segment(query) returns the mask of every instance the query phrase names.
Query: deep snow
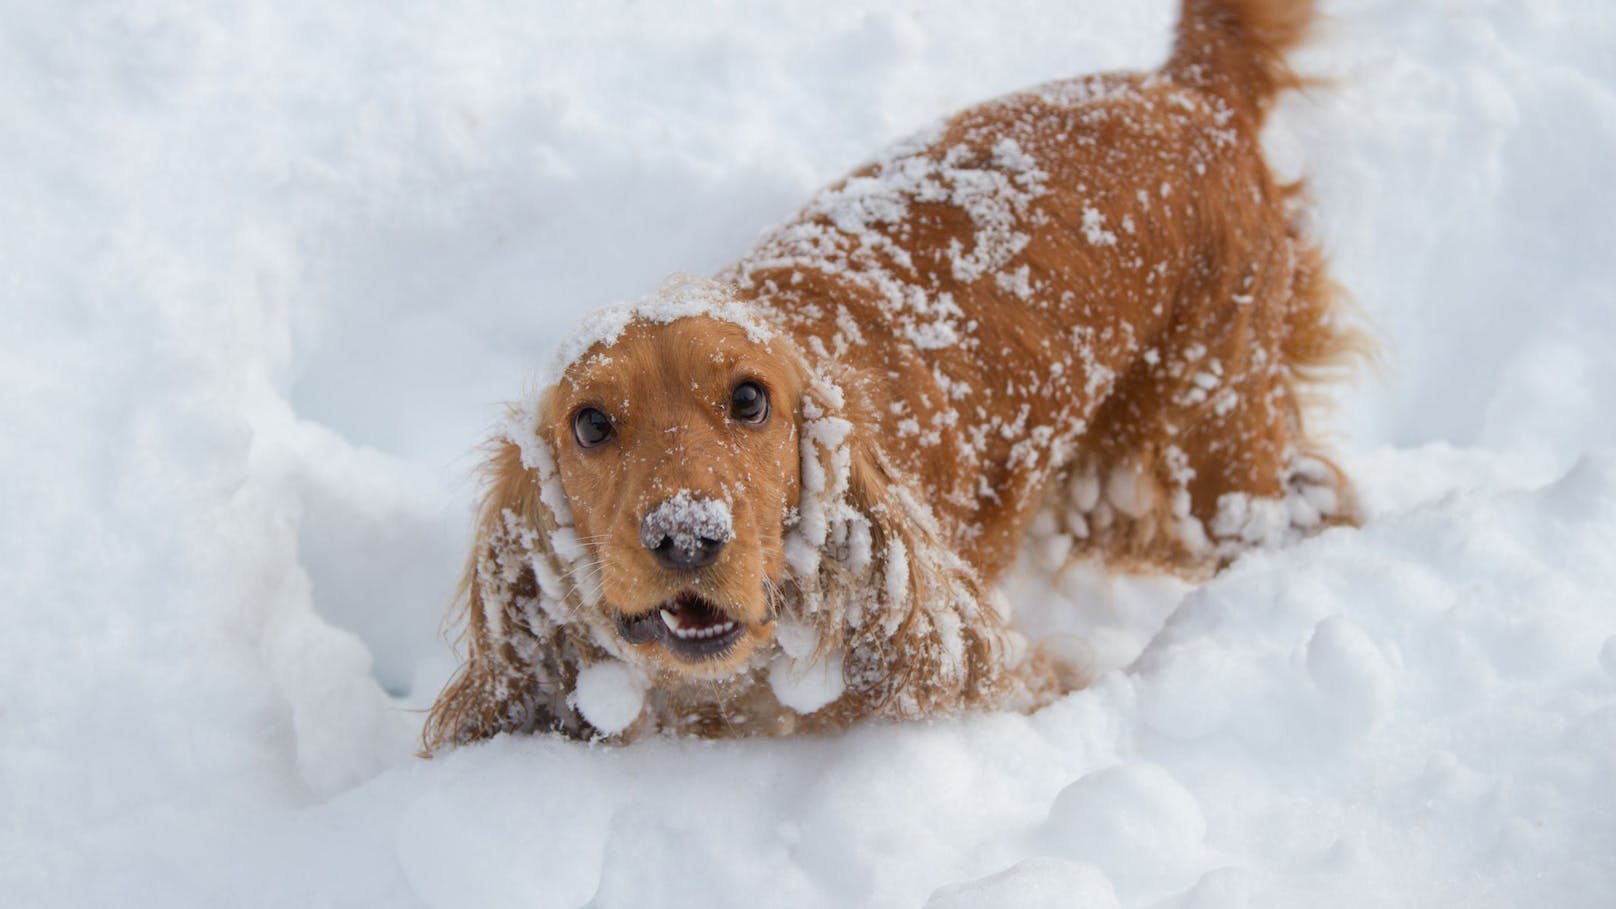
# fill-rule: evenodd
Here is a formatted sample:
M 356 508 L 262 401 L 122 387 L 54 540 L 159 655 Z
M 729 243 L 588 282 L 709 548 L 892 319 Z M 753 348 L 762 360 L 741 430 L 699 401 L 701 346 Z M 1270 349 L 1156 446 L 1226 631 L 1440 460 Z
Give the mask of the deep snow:
M 421 714 L 453 664 L 438 626 L 466 545 L 476 443 L 540 372 L 566 329 L 593 307 L 646 293 L 670 272 L 718 269 L 830 179 L 936 116 L 994 94 L 1074 72 L 1153 64 L 1165 54 L 1171 2 L 874 3 L 392 3 L 384 9 L 293 0 L 198 7 L 169 0 L 6 5 L 0 22 L 0 623 L 0 902 L 7 906 L 370 905 L 1194 906 L 1606 906 L 1616 886 L 1616 412 L 1605 394 L 1616 378 L 1616 6 L 1591 0 L 1326 0 L 1330 28 L 1298 61 L 1331 83 L 1285 102 L 1266 138 L 1278 169 L 1310 178 L 1333 266 L 1384 335 L 1384 370 L 1345 395 L 1338 437 L 1373 515 L 1367 525 L 1246 559 L 1206 586 L 1077 570 L 1050 584 L 1031 557 L 1010 591 L 1029 626 L 1079 634 L 1108 675 L 1040 714 L 858 729 L 839 739 L 709 743 L 661 739 L 617 750 L 537 738 L 500 740 L 424 762 L 412 757 Z

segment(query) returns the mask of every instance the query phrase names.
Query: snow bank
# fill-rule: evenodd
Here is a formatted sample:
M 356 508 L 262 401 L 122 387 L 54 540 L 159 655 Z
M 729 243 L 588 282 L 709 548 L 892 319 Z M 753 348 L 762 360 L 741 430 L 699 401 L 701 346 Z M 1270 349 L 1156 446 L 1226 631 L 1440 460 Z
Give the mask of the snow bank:
M 267 837 L 266 870 L 299 865 L 311 852 L 374 857 L 396 847 L 398 861 L 360 869 L 381 892 L 412 892 L 429 905 L 581 905 L 721 906 L 776 905 L 1070 905 L 1075 893 L 1134 906 L 1357 905 L 1378 897 L 1412 905 L 1598 905 L 1610 881 L 1616 822 L 1601 788 L 1616 778 L 1616 618 L 1608 600 L 1616 575 L 1616 454 L 1588 458 L 1552 486 L 1529 492 L 1471 493 L 1245 561 L 1187 597 L 1138 661 L 1035 716 L 993 715 L 944 724 L 863 727 L 840 739 L 718 743 L 658 740 L 619 750 L 540 739 L 502 739 L 396 772 L 302 814 L 296 826 Z M 266 905 L 312 900 L 327 881 L 259 879 L 244 891 Z
M 683 3 L 392 5 L 385 12 L 296 0 L 195 9 L 164 0 L 17 8 L 0 35 L 0 426 L 0 901 L 7 905 L 582 905 L 985 906 L 1604 905 L 1616 884 L 1616 421 L 1606 391 L 1616 383 L 1616 184 L 1603 177 L 1616 146 L 1616 9 L 1546 1 L 1434 6 L 1339 0 L 1303 67 L 1336 83 L 1282 104 L 1267 140 L 1281 171 L 1309 174 L 1335 267 L 1386 336 L 1385 376 L 1350 395 L 1340 432 L 1372 517 L 1367 526 L 1251 557 L 1202 587 L 1081 568 L 1052 581 L 1029 559 L 1007 591 L 1021 621 L 1089 654 L 1099 681 L 1037 715 L 858 729 L 840 739 L 713 743 L 660 739 L 620 751 L 540 739 L 501 739 L 424 763 L 412 757 L 420 713 L 453 665 L 437 630 L 469 535 L 472 449 L 584 312 L 655 288 L 667 273 L 716 270 L 831 178 L 932 118 L 977 99 L 1076 71 L 1151 64 L 1163 55 L 1173 4 L 1021 1 L 1011 5 L 716 4 L 697 17 Z M 640 681 L 603 675 L 584 706 L 605 721 L 625 715 Z M 830 676 L 782 674 L 778 686 L 807 702 L 835 688 Z

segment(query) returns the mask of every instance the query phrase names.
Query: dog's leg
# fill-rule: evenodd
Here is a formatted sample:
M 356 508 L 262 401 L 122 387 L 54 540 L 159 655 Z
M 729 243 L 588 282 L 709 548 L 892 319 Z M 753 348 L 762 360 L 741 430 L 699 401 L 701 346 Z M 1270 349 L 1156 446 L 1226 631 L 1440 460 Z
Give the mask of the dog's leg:
M 1051 503 L 1064 531 L 1076 541 L 1075 554 L 1098 553 L 1110 564 L 1173 569 L 1193 576 L 1214 570 L 1251 546 L 1284 542 L 1328 526 L 1355 522 L 1356 510 L 1349 483 L 1307 435 L 1304 416 L 1312 384 L 1333 378 L 1364 347 L 1359 335 L 1339 323 L 1335 288 L 1326 280 L 1318 254 L 1281 229 L 1279 239 L 1243 261 L 1250 263 L 1223 274 L 1207 260 L 1197 280 L 1186 285 L 1173 326 L 1134 362 L 1096 416 Z
M 1340 290 L 1326 276 L 1318 251 L 1289 232 L 1267 249 L 1267 257 L 1233 280 L 1217 281 L 1205 318 L 1215 329 L 1202 335 L 1216 339 L 1194 363 L 1180 350 L 1185 365 L 1172 390 L 1182 420 L 1179 447 L 1190 473 L 1187 484 L 1192 512 L 1204 529 L 1219 562 L 1226 562 L 1248 547 L 1286 542 L 1331 526 L 1356 523 L 1359 514 L 1349 482 L 1308 434 L 1306 418 L 1317 384 L 1341 378 L 1367 350 L 1367 340 L 1345 322 Z

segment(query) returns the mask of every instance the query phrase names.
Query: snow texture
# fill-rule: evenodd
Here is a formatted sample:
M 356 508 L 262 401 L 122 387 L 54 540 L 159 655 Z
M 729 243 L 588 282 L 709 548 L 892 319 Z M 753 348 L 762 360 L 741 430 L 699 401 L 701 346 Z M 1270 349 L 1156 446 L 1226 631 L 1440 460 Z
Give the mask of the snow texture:
M 643 706 L 649 682 L 639 672 L 624 662 L 611 661 L 594 664 L 580 670 L 573 695 L 576 707 L 587 721 L 602 733 L 608 735 L 619 733 L 626 729 L 638 718 Z
M 820 658 L 797 658 L 788 652 L 780 655 L 770 664 L 768 676 L 769 685 L 779 703 L 801 714 L 807 715 L 835 701 L 844 691 L 843 662 L 839 654 L 828 654 Z
M 683 274 L 677 274 L 664 281 L 655 293 L 630 301 L 609 304 L 587 314 L 573 331 L 558 344 L 549 369 L 544 376 L 544 385 L 553 385 L 570 366 L 592 351 L 598 356 L 609 356 L 609 350 L 621 337 L 624 330 L 634 323 L 665 324 L 681 319 L 702 316 L 734 324 L 746 330 L 749 340 L 760 344 L 768 341 L 774 334 L 747 306 L 732 299 L 724 283 Z
M 1155 64 L 1178 3 L 1027 0 L 1018 4 L 721 3 L 461 4 L 86 2 L 12 5 L 0 39 L 0 619 L 0 904 L 8 906 L 665 906 L 1607 906 L 1616 884 L 1616 410 L 1616 180 L 1616 5 L 1555 0 L 1496 0 L 1462 5 L 1323 0 L 1328 26 L 1297 60 L 1320 84 L 1279 104 L 1264 140 L 1280 177 L 1308 176 L 1316 205 L 1309 224 L 1386 341 L 1384 375 L 1347 392 L 1336 433 L 1368 514 L 1366 525 L 1249 556 L 1202 586 L 1079 566 L 1055 578 L 1051 545 L 1030 548 L 1005 590 L 1018 624 L 1086 657 L 1097 681 L 1037 714 L 863 726 L 837 738 L 714 742 L 653 738 L 622 750 L 536 737 L 502 738 L 423 761 L 415 756 L 421 713 L 455 666 L 439 623 L 468 547 L 475 442 L 543 369 L 618 336 L 631 311 L 651 320 L 725 309 L 697 279 L 568 328 L 609 301 L 636 298 L 674 272 L 714 273 L 813 195 L 883 146 L 968 103 L 1077 72 Z M 849 430 L 827 385 L 804 433 L 804 487 L 834 492 Z M 808 564 L 827 541 L 871 561 L 879 544 L 808 496 L 787 557 Z M 577 704 L 599 726 L 632 723 L 643 680 L 591 666 Z M 784 629 L 777 689 L 806 702 L 830 694 L 833 675 L 812 676 L 817 637 Z M 915 344 L 961 343 L 969 334 L 942 301 L 895 299 L 894 312 Z M 985 206 L 959 269 L 989 268 L 1016 240 Z M 1226 531 L 1263 538 L 1280 523 L 1267 504 L 1229 502 Z M 1077 495 L 1091 508 L 1134 506 L 1145 491 L 1097 474 Z M 529 465 L 554 484 L 554 463 L 530 426 L 509 426 Z M 1085 244 L 1126 236 L 1127 223 L 1074 224 Z M 969 174 L 913 174 L 949 193 L 968 191 Z M 881 217 L 880 194 L 861 196 L 857 217 Z M 560 551 L 583 551 L 562 510 Z M 1040 190 L 1033 172 L 1002 199 Z
M 732 513 L 728 504 L 722 500 L 700 497 L 688 490 L 680 490 L 674 496 L 659 504 L 648 513 L 642 524 L 641 539 L 645 546 L 654 550 L 671 538 L 674 547 L 687 553 L 693 553 L 702 547 L 704 541 L 728 542 L 734 537 Z

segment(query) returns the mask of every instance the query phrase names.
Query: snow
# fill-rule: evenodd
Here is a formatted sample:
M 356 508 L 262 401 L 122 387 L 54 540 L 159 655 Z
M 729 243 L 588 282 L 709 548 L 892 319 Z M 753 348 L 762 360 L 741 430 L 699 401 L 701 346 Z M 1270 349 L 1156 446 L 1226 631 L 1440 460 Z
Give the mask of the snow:
M 1115 909 L 1118 905 L 1115 892 L 1102 872 L 1092 866 L 1054 859 L 1041 858 L 1026 860 L 1000 873 L 979 881 L 943 888 L 927 901 L 925 909 L 995 909 L 1012 906 L 1028 909 L 1058 909 L 1071 906 L 1092 907 L 1096 909 Z
M 640 715 L 649 683 L 639 672 L 624 662 L 608 661 L 590 665 L 579 671 L 574 694 L 576 706 L 585 719 L 604 734 L 616 734 L 628 728 Z
M 628 326 L 634 323 L 664 324 L 692 316 L 704 316 L 737 325 L 745 330 L 749 339 L 757 343 L 766 343 L 774 334 L 748 306 L 732 300 L 725 285 L 717 281 L 677 273 L 665 280 L 657 291 L 635 300 L 606 305 L 586 314 L 575 329 L 558 344 L 543 382 L 547 386 L 555 384 L 566 370 L 593 349 L 597 356 L 606 356 Z
M 776 658 L 769 666 L 768 681 L 772 692 L 781 704 L 803 714 L 808 714 L 835 701 L 844 691 L 843 661 L 839 653 L 831 653 L 816 659 L 812 657 L 800 658 L 786 651 Z
M 722 500 L 700 497 L 689 490 L 681 490 L 654 508 L 647 514 L 641 530 L 641 539 L 649 547 L 654 549 L 670 538 L 677 549 L 693 553 L 699 549 L 703 541 L 727 542 L 734 537 L 732 513 L 728 504 Z
M 0 583 L 0 902 L 8 906 L 685 906 L 1604 906 L 1616 878 L 1616 463 L 1616 219 L 1615 6 L 1561 0 L 1495 0 L 1465 6 L 1326 0 L 1327 28 L 1298 61 L 1325 83 L 1280 104 L 1265 140 L 1278 171 L 1311 179 L 1314 231 L 1386 342 L 1382 374 L 1347 392 L 1335 434 L 1369 520 L 1245 559 L 1206 584 L 1112 575 L 1087 564 L 1052 579 L 1031 552 L 1006 589 L 1016 621 L 1088 656 L 1095 683 L 1039 713 L 857 728 L 839 738 L 717 742 L 655 738 L 621 750 L 542 738 L 504 738 L 423 761 L 414 755 L 423 708 L 455 665 L 439 624 L 468 547 L 476 443 L 541 381 L 572 325 L 611 300 L 640 299 L 672 272 L 714 273 L 831 180 L 949 110 L 1066 74 L 1159 61 L 1175 3 L 1020 0 L 1014 4 L 710 3 L 699 16 L 673 2 L 347 6 L 296 0 L 219 5 L 92 1 L 15 7 L 0 41 Z M 591 721 L 623 720 L 642 681 L 601 670 L 578 694 Z M 778 685 L 806 699 L 829 693 L 804 633 Z M 949 311 L 903 301 L 917 337 L 949 343 Z M 833 464 L 849 430 L 827 415 L 803 444 Z M 824 541 L 840 516 L 808 511 L 795 532 Z M 540 443 L 522 454 L 547 476 L 554 467 Z

